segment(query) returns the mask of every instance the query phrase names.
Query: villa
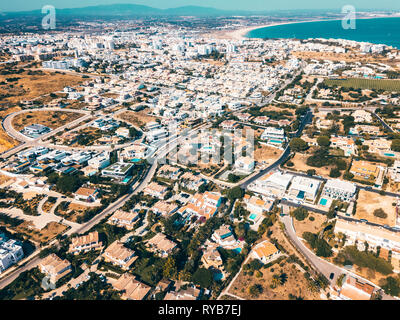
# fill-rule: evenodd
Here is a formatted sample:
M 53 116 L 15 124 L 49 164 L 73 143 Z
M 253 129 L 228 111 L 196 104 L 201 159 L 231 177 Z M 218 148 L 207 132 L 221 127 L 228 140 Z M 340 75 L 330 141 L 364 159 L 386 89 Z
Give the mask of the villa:
M 254 247 L 251 253 L 253 258 L 260 260 L 262 263 L 266 264 L 276 259 L 280 256 L 280 251 L 273 244 L 266 240 L 265 240 Z

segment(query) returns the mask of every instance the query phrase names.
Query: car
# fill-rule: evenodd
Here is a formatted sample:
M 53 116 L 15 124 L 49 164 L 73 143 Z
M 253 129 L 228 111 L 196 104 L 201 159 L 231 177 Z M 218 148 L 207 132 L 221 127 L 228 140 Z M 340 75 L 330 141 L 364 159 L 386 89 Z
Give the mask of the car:
M 65 199 L 68 198 L 64 195 L 60 197 L 63 199 Z
M 329 277 L 331 281 L 332 279 L 333 281 L 334 275 L 334 273 L 331 273 Z
M 369 221 L 365 219 L 360 219 L 361 222 L 363 222 L 367 223 Z

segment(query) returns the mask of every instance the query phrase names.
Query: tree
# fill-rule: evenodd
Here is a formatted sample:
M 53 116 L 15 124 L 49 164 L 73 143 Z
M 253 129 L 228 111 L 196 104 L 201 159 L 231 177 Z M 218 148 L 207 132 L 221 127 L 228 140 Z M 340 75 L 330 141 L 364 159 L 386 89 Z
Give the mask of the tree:
M 375 209 L 373 213 L 374 215 L 375 216 L 383 219 L 387 218 L 387 214 L 383 209 L 379 208 L 380 209 Z
M 303 237 L 310 245 L 315 251 L 317 256 L 325 257 L 329 257 L 332 256 L 332 249 L 328 243 L 323 239 L 318 237 L 319 236 L 315 234 L 310 232 L 303 232 Z
M 317 167 L 322 167 L 327 165 L 330 163 L 331 157 L 329 154 L 329 150 L 327 148 L 321 147 L 315 151 L 313 155 L 308 158 L 307 159 L 306 164 L 310 166 Z
M 333 178 L 341 177 L 340 176 L 341 174 L 338 168 L 332 168 L 330 171 L 330 172 L 329 176 Z
M 236 201 L 234 200 L 243 198 L 244 194 L 244 190 L 238 186 L 233 188 L 229 190 L 228 189 L 227 195 L 228 199 L 232 201 Z
M 395 139 L 393 140 L 392 141 L 391 146 L 391 150 L 398 152 L 400 151 L 400 139 Z
M 263 292 L 263 289 L 261 285 L 259 284 L 255 284 L 253 285 L 248 288 L 248 292 L 252 297 L 256 297 Z
M 330 143 L 330 138 L 326 136 L 320 136 L 317 138 L 317 142 L 319 146 L 324 147 L 329 147 Z
M 240 177 L 232 173 L 231 172 L 228 176 L 228 181 L 232 183 L 234 183 L 240 180 Z
M 301 207 L 299 207 L 293 211 L 293 216 L 299 221 L 301 221 L 308 217 L 308 212 L 305 208 Z
M 347 168 L 347 164 L 345 160 L 341 159 L 337 159 L 335 162 L 336 165 L 338 170 L 342 170 L 341 171 L 346 169 Z
M 279 276 L 279 280 L 281 285 L 283 285 L 287 282 L 287 278 L 288 278 L 286 273 L 281 273 Z
M 276 288 L 279 284 L 280 286 L 281 281 L 279 276 L 278 274 L 274 274 L 272 277 L 271 282 L 271 288 Z
M 200 268 L 193 274 L 193 278 L 192 279 L 194 283 L 199 285 L 203 288 L 207 288 L 210 287 L 213 281 L 213 275 L 212 271 L 209 270 L 204 268 Z
M 344 274 L 342 274 L 338 277 L 336 282 L 337 286 L 341 288 L 343 284 L 343 281 L 346 275 L 347 274 L 342 273 Z
M 353 174 L 350 172 L 345 172 L 345 174 L 343 176 L 344 179 L 347 180 L 352 180 L 354 178 L 354 174 Z
M 57 180 L 56 185 L 57 189 L 64 193 L 67 192 L 74 192 L 81 186 L 81 182 L 79 177 L 77 176 L 67 175 L 63 175 Z
M 167 261 L 166 262 L 163 267 L 163 275 L 164 277 L 169 279 L 176 278 L 177 276 L 177 270 L 176 263 L 173 257 L 168 257 Z
M 306 150 L 308 147 L 308 143 L 303 140 L 304 139 L 298 138 L 293 138 L 290 142 L 290 147 L 293 151 L 298 152 L 300 152 Z
M 390 295 L 393 296 L 399 296 L 400 292 L 400 284 L 399 280 L 391 276 L 390 276 L 385 279 L 382 279 L 380 283 L 381 288 L 383 289 L 385 293 Z
M 312 176 L 316 174 L 316 170 L 314 169 L 308 169 L 307 171 L 307 175 Z

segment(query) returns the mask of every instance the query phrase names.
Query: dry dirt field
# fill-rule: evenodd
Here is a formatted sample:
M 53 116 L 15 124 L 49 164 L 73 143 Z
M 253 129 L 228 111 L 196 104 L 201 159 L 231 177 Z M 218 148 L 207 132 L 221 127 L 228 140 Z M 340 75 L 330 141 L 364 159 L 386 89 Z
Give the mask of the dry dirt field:
M 0 83 L 7 83 L 0 86 L 0 95 L 5 95 L 1 102 L 1 105 L 8 106 L 18 103 L 23 100 L 31 100 L 40 96 L 62 90 L 65 86 L 76 86 L 86 81 L 82 77 L 82 76 L 45 71 L 41 71 L 37 69 L 25 69 L 25 71 L 21 73 L 2 75 L 0 75 Z M 18 78 L 17 81 L 8 82 L 5 80 L 11 78 Z M 28 74 L 28 71 L 38 72 L 41 74 Z
M 27 191 L 29 192 L 24 192 L 23 195 L 23 199 L 29 201 L 36 197 L 38 194 L 37 192 L 31 191 L 32 192 Z M 36 204 L 33 204 L 37 206 L 38 202 L 37 201 L 33 202 Z
M 66 210 L 65 211 L 61 210 L 61 203 L 57 209 L 56 207 L 56 211 L 58 210 L 59 215 L 68 220 L 72 222 L 77 222 L 77 218 L 82 215 L 89 209 L 87 206 L 83 206 L 78 204 L 70 203 Z
M 396 68 L 396 64 L 399 61 L 388 61 L 388 59 L 381 57 L 374 57 L 370 55 L 366 56 L 359 54 L 354 53 L 356 52 L 344 53 L 322 52 L 298 51 L 292 53 L 298 58 L 306 59 L 327 60 L 337 61 L 354 62 L 361 62 L 384 63 L 392 65 Z
M 43 204 L 42 208 L 43 212 L 48 213 L 49 213 L 53 206 L 54 206 L 55 202 L 51 202 L 48 200 Z
M 149 111 L 148 107 L 145 109 L 137 112 L 133 111 L 127 111 L 118 115 L 118 118 L 127 122 L 131 124 L 139 127 L 145 125 L 150 122 L 154 122 L 156 119 L 155 117 L 147 115 Z
M 320 214 L 312 213 L 310 212 L 309 216 L 304 220 L 302 221 L 298 221 L 297 219 L 293 219 L 294 225 L 295 230 L 298 237 L 302 237 L 303 233 L 306 232 L 318 233 L 321 229 L 322 224 L 326 221 L 326 217 Z M 313 217 L 314 217 L 314 221 L 312 221 L 308 218 Z
M 254 275 L 250 276 L 246 275 L 242 271 L 233 284 L 229 292 L 247 300 L 285 300 L 289 299 L 289 294 L 302 298 L 305 300 L 321 300 L 319 292 L 314 292 L 309 288 L 308 281 L 305 279 L 304 274 L 294 263 L 288 263 L 284 260 L 279 264 L 275 264 L 267 269 L 261 268 L 260 270 L 263 275 L 259 278 Z M 279 285 L 273 289 L 270 286 L 273 275 L 278 274 L 279 275 L 283 273 L 287 274 L 287 281 L 283 285 Z M 252 297 L 246 289 L 255 284 L 262 285 L 263 291 L 258 297 Z
M 31 111 L 29 112 L 23 113 L 16 116 L 13 120 L 12 124 L 16 130 L 22 130 L 25 126 L 33 124 L 41 124 L 46 126 L 52 129 L 55 129 L 79 118 L 83 115 L 78 113 L 73 112 L 51 111 Z
M 327 166 L 319 168 L 315 167 L 308 166 L 306 163 L 307 158 L 312 155 L 310 154 L 305 154 L 299 153 L 297 152 L 294 157 L 290 160 L 294 163 L 294 166 L 289 169 L 294 169 L 298 171 L 302 171 L 305 172 L 310 169 L 314 169 L 315 170 L 317 175 L 325 176 L 329 176 L 330 171 L 333 166 Z
M 396 208 L 391 204 L 396 202 L 396 198 L 387 196 L 383 196 L 377 193 L 371 193 L 364 190 L 360 190 L 357 202 L 356 213 L 354 217 L 357 219 L 365 219 L 371 222 L 384 225 L 395 226 L 396 222 Z M 387 213 L 387 218 L 382 218 L 376 217 L 373 213 L 375 209 L 379 209 L 381 208 Z
M 24 100 L 31 100 L 47 94 L 62 90 L 65 86 L 77 86 L 85 81 L 82 76 L 44 71 L 32 68 L 24 68 L 24 72 L 20 73 L 0 74 L 0 120 L 10 113 L 21 110 L 20 106 L 14 106 Z M 18 142 L 10 137 L 0 127 L 0 152 L 5 151 L 19 144 Z M 0 73 L 3 71 L 10 72 L 10 70 L 18 71 L 24 63 L 20 63 L 11 69 L 8 65 L 4 65 L 0 66 Z M 33 71 L 33 73 L 38 72 L 38 74 L 27 74 Z M 7 79 L 13 79 L 17 81 L 7 81 Z M 47 98 L 40 98 L 47 102 Z
M 10 137 L 3 129 L 2 125 L 0 128 L 0 152 L 3 152 L 19 144 L 19 142 Z M 9 114 L 13 112 L 19 111 L 22 109 L 19 107 L 14 107 L 6 108 L 8 107 L 4 108 L 0 108 L 0 119 L 4 118 Z
M 1 185 L 7 182 L 13 178 L 11 178 L 9 177 L 4 175 L 0 175 L 0 185 Z
M 33 223 L 30 221 L 25 221 L 17 227 L 15 229 L 17 232 L 26 234 L 31 240 L 37 242 L 37 243 L 46 242 L 53 239 L 59 234 L 65 231 L 69 227 L 56 222 L 52 222 L 48 223 L 45 227 L 40 230 L 33 227 Z
M 259 162 L 264 161 L 266 161 L 268 165 L 271 164 L 277 160 L 282 153 L 282 150 L 261 144 L 261 148 L 259 148 L 255 147 L 254 154 L 255 161 Z
M 287 108 L 281 108 L 277 106 L 269 105 L 260 110 L 261 112 L 266 111 L 274 111 L 279 112 L 286 111 L 290 112 L 294 117 L 295 113 L 295 109 Z

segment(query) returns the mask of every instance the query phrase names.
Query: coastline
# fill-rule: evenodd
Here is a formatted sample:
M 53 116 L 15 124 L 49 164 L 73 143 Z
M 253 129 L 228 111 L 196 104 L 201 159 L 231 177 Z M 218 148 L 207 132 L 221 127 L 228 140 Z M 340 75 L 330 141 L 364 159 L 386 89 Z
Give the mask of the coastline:
M 254 30 L 270 27 L 291 24 L 297 24 L 317 22 L 339 21 L 342 19 L 315 19 L 313 20 L 293 21 L 287 22 L 271 23 L 271 24 L 247 27 L 242 28 L 224 33 L 224 35 L 227 39 L 240 41 L 238 40 L 257 39 L 263 39 L 261 38 L 250 38 L 245 35 Z M 400 14 L 395 16 L 388 16 L 366 17 L 358 17 L 357 20 L 366 19 L 370 19 L 393 18 L 400 18 Z

